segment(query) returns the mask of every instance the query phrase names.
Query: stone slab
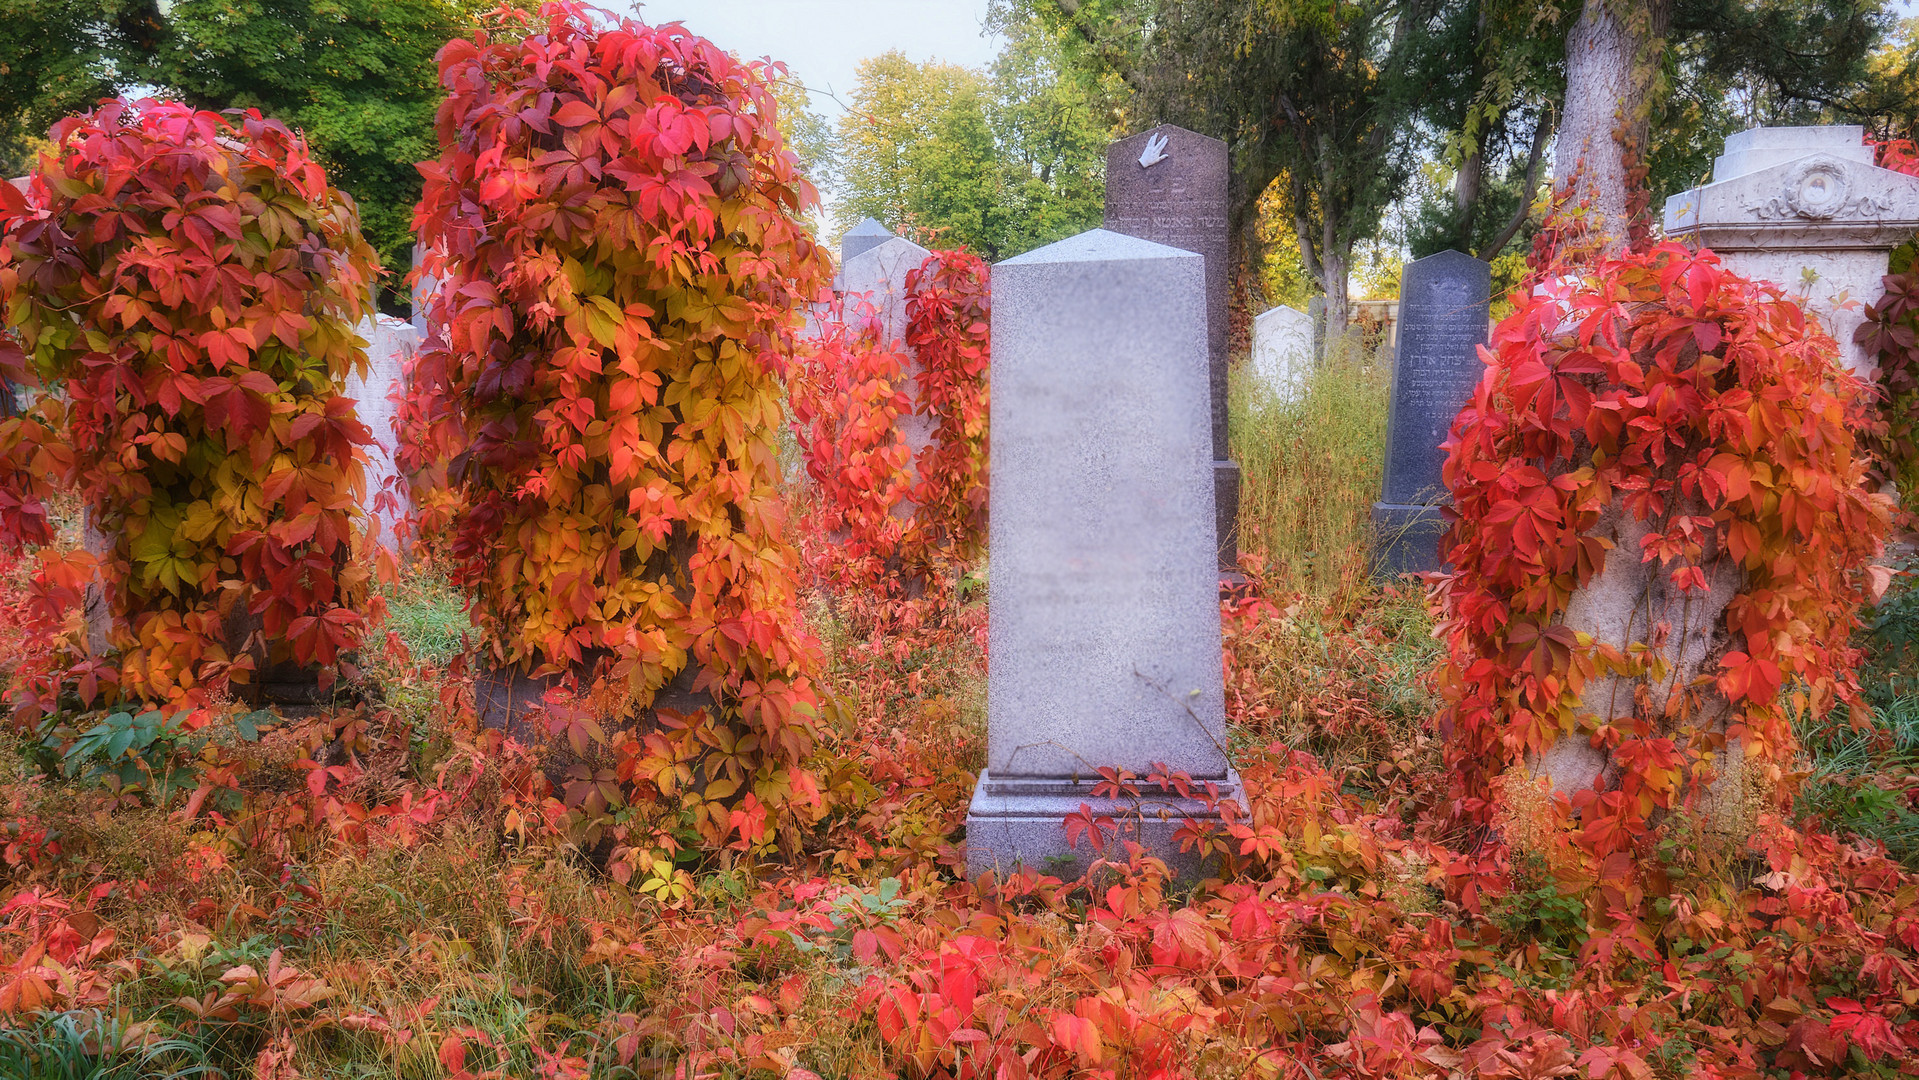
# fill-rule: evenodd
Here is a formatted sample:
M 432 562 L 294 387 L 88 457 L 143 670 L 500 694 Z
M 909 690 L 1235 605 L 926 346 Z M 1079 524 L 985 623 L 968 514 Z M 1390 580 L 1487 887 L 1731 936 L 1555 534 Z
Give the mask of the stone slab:
M 1215 461 L 1227 462 L 1228 301 L 1230 258 L 1228 191 L 1230 172 L 1228 149 L 1224 142 L 1168 123 L 1109 145 L 1107 155 L 1104 228 L 1202 255 L 1205 261 L 1205 339 L 1208 359 L 1212 453 Z M 1233 572 L 1237 570 L 1237 485 L 1225 477 L 1237 478 L 1237 470 L 1221 470 L 1218 474 L 1227 487 L 1214 489 L 1215 505 L 1225 505 L 1218 518 L 1229 525 L 1220 531 L 1219 570 Z
M 990 584 L 989 768 L 995 777 L 1088 777 L 1102 766 L 1121 766 L 1143 776 L 1156 761 L 1197 778 L 1225 778 L 1224 721 L 1208 406 L 1201 257 L 1100 229 L 998 264 L 993 271 L 994 388 L 990 428 L 992 574 Z
M 1845 125 L 1823 126 L 1761 127 L 1749 129 L 1727 137 L 1722 153 L 1715 160 L 1712 172 L 1713 182 L 1721 182 L 1814 153 L 1823 152 L 1868 165 L 1873 163 L 1873 149 L 1864 143 L 1864 127 Z
M 1448 500 L 1441 475 L 1442 445 L 1458 412 L 1467 403 L 1485 368 L 1476 351 L 1487 339 L 1490 286 L 1490 265 L 1458 251 L 1444 251 L 1406 264 L 1402 274 L 1399 328 L 1389 412 L 1386 461 L 1381 502 L 1390 505 L 1431 505 Z
M 1085 873 L 1095 860 L 1103 857 L 1125 862 L 1127 841 L 1134 841 L 1165 861 L 1176 876 L 1190 881 L 1205 877 L 1210 869 L 1193 852 L 1184 850 L 1175 834 L 1188 822 L 1218 825 L 1221 817 L 1206 801 L 1161 791 L 1157 786 L 1142 784 L 1140 798 L 1095 795 L 1096 781 L 1001 780 L 983 772 L 971 803 L 967 825 L 968 876 L 994 871 L 1003 877 L 1023 866 L 1070 881 Z M 1102 828 L 1107 850 L 1100 852 L 1089 836 L 1081 834 L 1072 845 L 1066 844 L 1065 814 L 1079 812 L 1083 806 L 1097 819 L 1111 818 L 1111 829 Z M 1243 791 L 1237 774 L 1230 772 L 1212 788 L 1221 798 L 1242 800 Z
M 1290 307 L 1279 306 L 1262 313 L 1254 319 L 1249 373 L 1259 386 L 1283 399 L 1289 399 L 1303 392 L 1314 366 L 1314 330 L 1311 316 Z

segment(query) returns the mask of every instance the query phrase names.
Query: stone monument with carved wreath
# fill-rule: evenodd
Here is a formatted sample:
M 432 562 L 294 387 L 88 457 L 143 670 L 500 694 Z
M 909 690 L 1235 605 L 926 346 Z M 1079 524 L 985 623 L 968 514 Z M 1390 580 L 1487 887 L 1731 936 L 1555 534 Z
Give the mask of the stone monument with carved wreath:
M 1919 233 L 1919 178 L 1876 166 L 1859 126 L 1753 128 L 1729 137 L 1713 168 L 1713 183 L 1672 196 L 1665 205 L 1664 224 L 1667 236 L 1712 249 L 1736 273 L 1781 284 L 1838 342 L 1842 359 L 1855 373 L 1870 377 L 1876 364 L 1853 340 L 1866 306 L 1879 300 L 1890 251 Z

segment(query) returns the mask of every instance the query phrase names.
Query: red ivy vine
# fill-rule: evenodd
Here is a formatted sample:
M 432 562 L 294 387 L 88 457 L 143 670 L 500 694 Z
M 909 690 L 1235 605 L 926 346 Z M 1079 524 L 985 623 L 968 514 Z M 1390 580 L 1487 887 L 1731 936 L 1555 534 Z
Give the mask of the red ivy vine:
M 1564 739 L 1591 748 L 1604 762 L 1594 785 L 1577 784 L 1553 805 L 1572 842 L 1570 873 L 1617 879 L 1615 855 L 1642 854 L 1665 810 L 1707 807 L 1713 780 L 1746 770 L 1762 803 L 1786 796 L 1796 747 L 1791 721 L 1857 699 L 1849 634 L 1874 577 L 1868 566 L 1888 526 L 1888 501 L 1861 488 L 1866 464 L 1853 436 L 1865 410 L 1865 388 L 1836 362 L 1834 346 L 1776 286 L 1732 275 L 1713 255 L 1670 244 L 1600 262 L 1585 279 L 1547 277 L 1497 328 L 1485 356 L 1489 369 L 1453 428 L 1444 475 L 1455 499 L 1445 550 L 1454 570 L 1434 584 L 1448 656 L 1440 674 L 1458 814 L 1489 821 L 1501 778 L 1520 765 L 1534 767 Z M 1631 585 L 1631 613 L 1623 636 L 1590 611 L 1598 588 Z
M 470 592 L 472 615 L 497 663 L 564 669 L 610 653 L 629 708 L 647 710 L 661 689 L 689 666 L 722 715 L 678 726 L 680 740 L 725 757 L 736 785 L 751 777 L 768 804 L 812 746 L 816 650 L 797 616 L 796 557 L 785 539 L 776 435 L 783 420 L 779 388 L 795 312 L 824 279 L 825 261 L 799 216 L 817 199 L 782 142 L 766 65 L 745 63 L 676 27 L 653 28 L 629 19 L 602 26 L 584 5 L 545 3 L 535 15 L 503 8 L 441 51 L 440 159 L 421 165 L 426 187 L 415 219 L 429 255 L 422 270 L 443 282 L 431 305 L 431 333 L 414 362 L 402 465 L 416 476 L 450 485 L 458 498 L 426 502 L 421 531 L 445 534 L 455 582 Z M 639 756 L 632 768 L 675 790 L 690 773 Z M 712 804 L 706 819 L 722 834 L 729 812 Z
M 915 376 L 920 411 L 937 421 L 932 442 L 918 454 L 917 516 L 934 547 L 964 562 L 972 562 L 985 542 L 988 488 L 987 453 L 988 382 L 990 361 L 990 266 L 976 255 L 956 250 L 935 252 L 906 278 L 908 323 L 905 342 L 914 349 L 919 369 Z
M 807 521 L 810 565 L 821 578 L 841 590 L 857 587 L 891 594 L 920 588 L 944 566 L 970 566 L 985 539 L 987 492 L 987 415 L 990 354 L 990 268 L 978 257 L 962 251 L 936 251 L 906 276 L 906 342 L 885 342 L 870 312 L 829 311 L 789 384 L 790 401 L 807 471 L 818 491 Z M 932 422 L 931 440 L 915 454 L 899 421 L 915 414 Z
M 376 258 L 361 237 L 352 201 L 331 187 L 301 138 L 255 112 L 220 115 L 170 103 L 117 101 L 57 125 L 26 195 L 0 184 L 0 288 L 13 338 L 0 338 L 0 377 L 51 390 L 22 416 L 0 420 L 0 542 L 46 544 L 52 539 L 45 501 L 56 489 L 78 489 L 99 538 L 98 555 L 43 553 L 35 581 L 43 626 L 53 626 L 97 576 L 112 623 L 107 642 L 123 653 L 118 665 L 76 654 L 20 675 L 12 694 L 17 714 L 30 718 L 52 710 L 68 675 L 85 699 L 115 696 L 189 703 L 265 664 L 331 665 L 360 641 L 367 572 L 351 559 L 361 527 L 361 447 L 369 436 L 339 388 L 364 355 L 352 327 L 368 313 Z

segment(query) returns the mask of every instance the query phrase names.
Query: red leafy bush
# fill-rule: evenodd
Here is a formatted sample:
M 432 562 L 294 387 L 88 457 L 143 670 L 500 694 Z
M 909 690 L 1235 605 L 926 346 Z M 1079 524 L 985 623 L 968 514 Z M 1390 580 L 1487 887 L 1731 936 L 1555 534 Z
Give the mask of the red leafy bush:
M 826 266 L 798 215 L 816 199 L 783 144 L 766 66 L 741 63 L 702 38 L 629 20 L 602 27 L 582 5 L 548 2 L 534 15 L 503 9 L 439 53 L 446 98 L 438 114 L 441 158 L 421 166 L 426 182 L 416 221 L 429 254 L 423 270 L 443 282 L 431 305 L 431 333 L 413 363 L 401 463 L 417 477 L 449 486 L 455 498 L 425 500 L 420 531 L 441 537 L 488 653 L 505 664 L 562 668 L 610 653 L 620 710 L 649 708 L 660 689 L 688 669 L 725 715 L 679 725 L 634 759 L 633 770 L 670 779 L 682 752 L 719 754 L 732 787 L 765 781 L 764 800 L 777 803 L 772 768 L 797 765 L 812 746 L 814 647 L 797 618 L 795 556 L 784 538 L 777 440 L 781 377 L 796 307 L 815 293 Z M 713 806 L 707 824 L 723 834 L 729 811 Z
M 78 489 L 101 540 L 99 557 L 43 555 L 39 599 L 51 624 L 97 573 L 112 622 L 108 643 L 124 652 L 117 669 L 83 663 L 78 685 L 87 699 L 117 683 L 124 696 L 188 702 L 266 662 L 329 665 L 360 640 L 366 572 L 351 560 L 362 522 L 360 450 L 369 435 L 338 390 L 364 354 L 351 330 L 368 312 L 375 262 L 349 199 L 331 187 L 299 137 L 255 112 L 222 116 L 169 103 L 115 102 L 57 125 L 25 198 L 9 185 L 0 190 L 0 289 L 16 339 L 0 340 L 0 376 L 51 390 L 24 416 L 0 421 L 0 541 L 46 543 L 50 538 L 44 500 L 57 488 Z M 17 712 L 30 716 L 52 709 L 63 675 L 57 670 L 23 673 L 12 694 Z
M 829 312 L 789 382 L 790 400 L 806 469 L 815 486 L 806 523 L 809 566 L 837 591 L 876 590 L 889 597 L 918 594 L 942 567 L 966 568 L 976 558 L 985 538 L 988 375 L 990 360 L 990 268 L 976 256 L 960 251 L 936 251 L 906 276 L 907 353 L 896 351 L 902 343 L 885 341 L 871 310 Z M 931 438 L 916 452 L 901 420 L 910 416 L 929 422 Z

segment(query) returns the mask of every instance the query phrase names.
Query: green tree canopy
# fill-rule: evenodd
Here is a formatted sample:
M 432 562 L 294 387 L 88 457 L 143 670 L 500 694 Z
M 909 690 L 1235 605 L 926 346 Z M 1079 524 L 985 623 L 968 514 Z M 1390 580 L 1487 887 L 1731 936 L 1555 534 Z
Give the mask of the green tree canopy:
M 129 75 L 152 51 L 166 30 L 156 0 L 0 0 L 0 172 L 11 178 L 31 169 L 33 148 L 62 116 L 90 110 L 100 98 L 115 95 L 129 80 Z
M 353 195 L 360 207 L 363 230 L 388 272 L 382 286 L 382 307 L 403 312 L 409 301 L 403 277 L 411 266 L 412 214 L 422 186 L 414 164 L 438 154 L 433 115 L 442 96 L 434 56 L 444 43 L 464 31 L 473 12 L 490 5 L 483 0 L 176 0 L 168 15 L 171 33 L 156 54 L 151 79 L 202 108 L 256 108 L 303 131 L 338 187 Z
M 837 124 L 840 189 L 833 214 L 836 233 L 869 216 L 897 228 L 905 224 L 919 230 L 939 230 L 940 240 L 985 252 L 992 238 L 993 210 L 997 203 L 992 140 L 984 118 L 985 76 L 971 68 L 935 61 L 916 64 L 896 49 L 861 62 L 849 106 Z
M 1007 41 L 993 65 L 989 117 L 999 155 L 1004 223 L 1000 240 L 1001 258 L 1022 253 L 1096 226 L 1103 219 L 1105 150 L 1114 135 L 1110 95 L 1113 87 L 1090 86 L 1072 75 L 1057 41 L 1038 21 L 1001 19 L 992 25 Z
M 1067 72 L 1056 40 L 1033 22 L 1010 21 L 994 27 L 1008 38 L 990 74 L 942 62 L 914 63 L 896 50 L 862 62 L 848 110 L 837 123 L 835 231 L 842 232 L 865 217 L 932 237 L 934 243 L 965 247 L 991 260 L 1008 257 L 1097 225 L 1102 217 L 1104 150 L 1112 135 L 1097 100 Z

